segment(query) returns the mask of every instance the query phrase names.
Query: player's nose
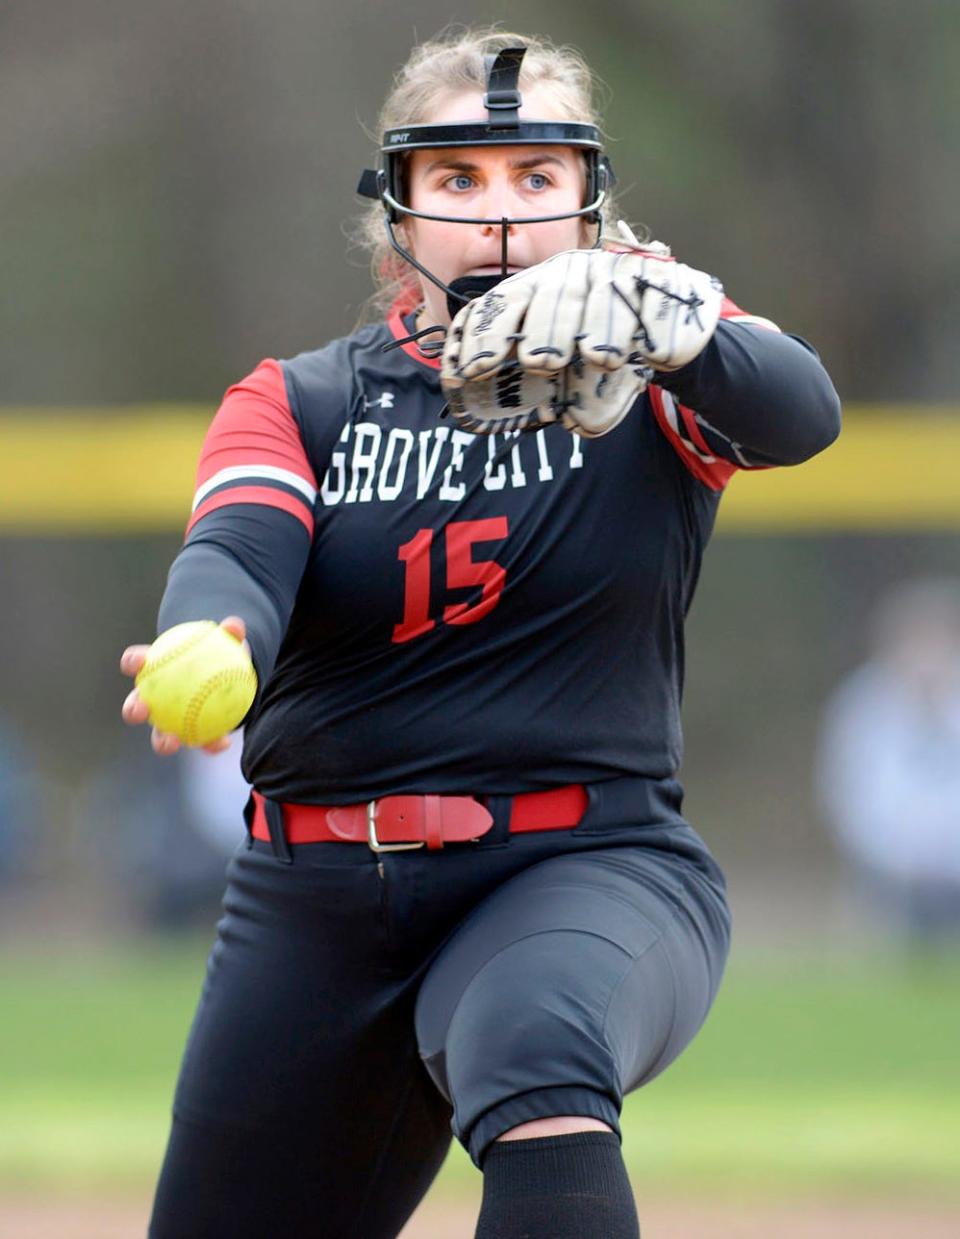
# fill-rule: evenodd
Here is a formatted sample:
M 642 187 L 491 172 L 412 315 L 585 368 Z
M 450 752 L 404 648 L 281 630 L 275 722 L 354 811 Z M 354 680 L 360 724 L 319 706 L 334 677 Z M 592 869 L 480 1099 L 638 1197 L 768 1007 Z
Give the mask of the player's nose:
M 494 177 L 488 182 L 480 204 L 481 218 L 499 221 L 495 224 L 480 225 L 484 236 L 494 229 L 499 230 L 501 226 L 500 221 L 505 218 L 509 219 L 516 218 L 522 210 L 519 196 L 507 177 Z M 511 223 L 507 231 L 512 233 L 514 229 Z

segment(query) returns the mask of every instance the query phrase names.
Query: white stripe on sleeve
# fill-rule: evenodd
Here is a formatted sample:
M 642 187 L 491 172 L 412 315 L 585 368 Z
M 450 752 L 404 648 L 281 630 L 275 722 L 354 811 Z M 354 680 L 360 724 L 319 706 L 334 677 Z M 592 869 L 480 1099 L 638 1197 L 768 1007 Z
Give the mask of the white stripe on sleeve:
M 767 318 L 760 316 L 745 314 L 736 314 L 723 319 L 724 322 L 750 324 L 766 328 L 780 333 L 782 331 L 777 324 Z
M 669 425 L 688 451 L 705 464 L 714 464 L 718 460 L 715 456 L 702 452 L 684 432 L 685 430 L 678 416 L 676 404 L 672 395 L 661 387 L 660 394 L 665 415 Z
M 303 478 L 291 471 L 275 466 L 254 463 L 247 465 L 238 465 L 222 469 L 201 484 L 195 493 L 192 505 L 192 511 L 196 510 L 205 497 L 214 489 L 229 481 L 263 479 L 281 482 L 299 491 L 312 506 L 316 497 L 316 490 Z

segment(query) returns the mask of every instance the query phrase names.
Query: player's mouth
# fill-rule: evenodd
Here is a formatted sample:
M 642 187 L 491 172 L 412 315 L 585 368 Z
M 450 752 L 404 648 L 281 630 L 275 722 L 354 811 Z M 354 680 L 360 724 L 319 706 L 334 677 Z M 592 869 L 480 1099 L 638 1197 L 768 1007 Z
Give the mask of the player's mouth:
M 473 275 L 482 276 L 497 274 L 501 274 L 502 268 L 500 264 L 496 263 L 472 268 L 465 272 L 464 275 L 473 276 Z M 509 275 L 524 269 L 523 267 L 511 264 L 507 264 L 506 273 Z

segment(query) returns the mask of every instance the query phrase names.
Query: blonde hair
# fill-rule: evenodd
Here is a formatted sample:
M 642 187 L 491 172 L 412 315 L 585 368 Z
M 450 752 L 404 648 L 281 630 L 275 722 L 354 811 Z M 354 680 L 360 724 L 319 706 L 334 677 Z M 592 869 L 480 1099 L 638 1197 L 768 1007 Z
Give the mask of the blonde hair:
M 545 38 L 515 34 L 492 27 L 462 29 L 453 28 L 414 48 L 406 64 L 399 71 L 379 115 L 377 137 L 388 129 L 429 122 L 437 107 L 448 97 L 471 91 L 482 93 L 486 89 L 485 56 L 520 44 L 526 47 L 519 80 L 520 92 L 548 83 L 560 113 L 568 120 L 601 126 L 596 100 L 600 84 L 579 52 L 569 47 L 558 47 Z M 398 301 L 405 311 L 421 300 L 420 282 L 415 270 L 392 249 L 385 233 L 382 205 L 377 201 L 366 208 L 352 236 L 354 246 L 369 253 L 376 290 L 365 305 L 368 310 L 382 312 Z M 616 218 L 616 209 L 609 191 L 601 211 L 604 230 L 610 230 Z

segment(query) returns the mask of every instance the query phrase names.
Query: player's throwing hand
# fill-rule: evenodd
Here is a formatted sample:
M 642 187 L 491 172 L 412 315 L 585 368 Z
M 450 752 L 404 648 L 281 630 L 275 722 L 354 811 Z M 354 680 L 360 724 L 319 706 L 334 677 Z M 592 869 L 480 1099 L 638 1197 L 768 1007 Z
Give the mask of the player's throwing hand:
M 149 723 L 150 710 L 136 686 L 124 700 L 121 711 L 122 718 L 129 726 Z M 135 678 L 143 666 L 151 646 L 147 644 L 136 644 L 126 647 L 121 656 L 120 667 L 123 674 Z M 154 751 L 161 756 L 172 755 L 180 749 L 182 742 L 176 735 L 153 727 L 151 733 L 151 744 Z M 239 616 L 229 616 L 221 622 L 220 627 L 241 642 L 245 650 L 249 655 L 249 646 L 246 640 L 246 624 Z M 209 743 L 201 746 L 206 753 L 216 754 L 228 748 L 230 743 L 229 736 L 225 735 Z

